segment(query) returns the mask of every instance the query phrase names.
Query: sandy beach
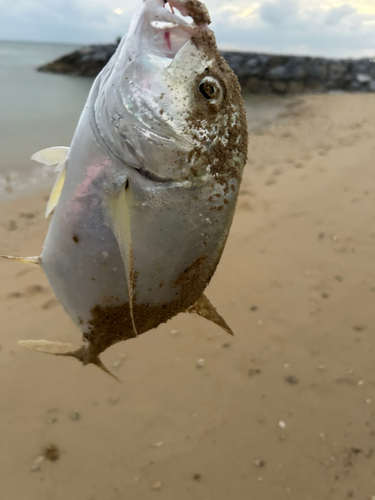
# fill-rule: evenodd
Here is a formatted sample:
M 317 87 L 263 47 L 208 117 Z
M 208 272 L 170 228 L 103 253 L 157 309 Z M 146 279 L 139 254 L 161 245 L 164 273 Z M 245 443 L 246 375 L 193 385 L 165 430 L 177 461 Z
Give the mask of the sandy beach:
M 262 121 L 259 106 L 251 117 L 250 150 L 236 216 L 223 259 L 206 293 L 235 332 L 233 339 L 202 318 L 182 315 L 135 340 L 119 344 L 103 354 L 103 361 L 124 383 L 120 384 L 93 366 L 83 367 L 74 359 L 58 358 L 21 349 L 16 342 L 23 339 L 46 339 L 79 344 L 81 336 L 56 300 L 42 271 L 16 263 L 0 261 L 0 312 L 1 324 L 0 377 L 0 497 L 5 500 L 231 500 L 342 500 L 346 499 L 371 500 L 375 498 L 375 346 L 374 315 L 375 287 L 375 141 L 375 96 L 344 94 L 279 98 L 280 114 Z M 39 255 L 48 225 L 43 215 L 48 194 L 47 190 L 0 203 L 0 254 Z

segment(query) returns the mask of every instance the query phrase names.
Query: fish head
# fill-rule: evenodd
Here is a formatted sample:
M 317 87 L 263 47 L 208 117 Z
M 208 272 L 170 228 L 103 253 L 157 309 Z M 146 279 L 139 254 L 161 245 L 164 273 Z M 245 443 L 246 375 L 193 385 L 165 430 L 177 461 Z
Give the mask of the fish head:
M 101 76 L 102 81 L 95 106 L 96 120 L 102 136 L 109 147 L 127 164 L 156 181 L 188 182 L 199 183 L 214 179 L 221 183 L 229 183 L 231 178 L 239 179 L 246 158 L 247 146 L 246 115 L 237 78 L 219 53 L 213 33 L 208 27 L 210 20 L 206 7 L 197 0 L 143 0 L 134 16 L 128 35 L 123 39 L 116 54 Z

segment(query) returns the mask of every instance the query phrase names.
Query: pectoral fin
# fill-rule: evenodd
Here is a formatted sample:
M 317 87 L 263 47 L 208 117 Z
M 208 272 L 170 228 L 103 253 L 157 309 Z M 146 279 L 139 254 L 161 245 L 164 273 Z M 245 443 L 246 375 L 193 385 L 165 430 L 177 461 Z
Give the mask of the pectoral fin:
M 53 188 L 46 208 L 45 215 L 46 218 L 51 214 L 56 207 L 58 203 L 63 187 L 65 181 L 66 171 L 66 166 L 64 163 Z
M 121 383 L 121 381 L 105 367 L 97 354 L 91 354 L 90 345 L 83 345 L 81 347 L 66 343 L 61 343 L 56 341 L 36 340 L 26 340 L 17 342 L 19 345 L 28 349 L 53 355 L 74 357 L 80 361 L 85 365 L 89 364 L 93 364 L 97 366 L 106 373 Z
M 69 147 L 52 147 L 40 151 L 34 154 L 31 158 L 33 160 L 48 166 L 58 165 L 63 163 L 66 161 L 69 151 Z
M 118 243 L 121 256 L 124 263 L 128 288 L 130 315 L 134 332 L 138 338 L 138 333 L 135 323 L 133 309 L 134 281 L 134 261 L 131 231 L 131 225 L 130 216 L 125 186 L 114 196 L 109 200 L 110 208 L 110 214 L 113 231 Z
M 218 325 L 228 333 L 233 336 L 234 334 L 232 330 L 210 302 L 208 298 L 204 295 L 192 306 L 185 312 L 197 314 Z
M 69 152 L 69 147 L 52 147 L 40 151 L 34 154 L 30 159 L 49 166 L 57 165 L 56 170 L 59 172 L 58 177 L 52 190 L 45 213 L 46 218 L 50 215 L 57 206 L 64 184 L 66 173 L 66 162 Z
M 6 259 L 23 263 L 30 265 L 40 266 L 41 265 L 41 261 L 40 257 L 22 257 L 10 256 L 0 255 L 1 258 L 5 258 Z

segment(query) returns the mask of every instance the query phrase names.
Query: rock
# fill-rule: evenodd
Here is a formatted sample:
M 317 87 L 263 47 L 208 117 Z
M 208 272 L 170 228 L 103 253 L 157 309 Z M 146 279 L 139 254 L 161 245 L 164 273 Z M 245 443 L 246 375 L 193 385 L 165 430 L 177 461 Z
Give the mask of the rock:
M 252 57 L 245 62 L 245 68 L 249 76 L 256 76 L 260 75 L 263 71 L 264 67 L 263 61 L 258 57 Z
M 371 77 L 367 74 L 361 73 L 356 75 L 356 80 L 360 83 L 367 83 L 371 82 Z
M 252 93 L 258 93 L 261 87 L 261 83 L 260 79 L 255 77 L 252 77 L 248 79 L 245 85 L 243 85 L 243 88 L 248 91 Z
M 284 80 L 288 79 L 288 74 L 287 67 L 285 66 L 280 65 L 270 69 L 266 75 L 268 79 L 273 80 Z
M 92 45 L 66 55 L 61 58 L 51 62 L 38 68 L 38 71 L 67 74 L 82 76 L 87 76 L 94 77 L 102 70 L 114 53 L 118 46 L 114 44 L 110 44 L 108 45 Z
M 254 461 L 254 466 L 258 468 L 266 467 L 264 466 L 266 465 L 264 460 L 258 459 Z
M 60 452 L 57 446 L 53 444 L 50 445 L 44 448 L 43 453 L 43 457 L 51 461 L 55 461 L 59 459 L 60 457 Z
M 305 88 L 305 86 L 303 82 L 299 81 L 293 81 L 289 83 L 289 90 L 288 88 L 289 93 L 294 94 L 299 94 L 304 92 Z
M 282 94 L 286 94 L 288 91 L 288 84 L 285 82 L 280 81 L 276 82 L 272 82 L 271 85 L 272 90 L 276 93 Z
M 353 91 L 357 92 L 363 90 L 363 85 L 357 81 L 354 81 L 350 82 L 346 90 Z
M 272 93 L 272 89 L 269 81 L 261 80 L 260 83 L 260 88 L 259 93 L 265 94 L 269 94 Z
M 206 360 L 203 358 L 202 358 L 198 360 L 196 364 L 196 367 L 199 369 L 204 368 L 206 364 Z
M 300 81 L 306 78 L 308 74 L 309 70 L 309 65 L 311 62 L 311 58 L 303 57 L 291 57 L 286 65 L 288 75 L 291 80 L 295 80 Z
M 69 414 L 69 418 L 73 421 L 79 421 L 81 419 L 81 415 L 78 411 L 74 411 Z
M 312 59 L 309 66 L 306 77 L 307 82 L 311 83 L 314 82 L 324 82 L 327 77 L 328 72 L 328 68 L 327 61 L 318 57 L 317 59 Z
M 298 379 L 294 376 L 293 375 L 289 375 L 285 377 L 286 382 L 287 382 L 292 385 L 295 385 L 299 383 Z
M 159 481 L 155 482 L 152 486 L 152 488 L 154 491 L 158 491 L 162 489 L 162 485 L 163 486 L 161 481 Z
M 268 59 L 267 64 L 268 67 L 271 68 L 278 66 L 284 65 L 289 61 L 290 57 L 291 56 L 282 56 L 278 55 L 276 56 L 272 56 Z
M 274 93 L 282 95 L 288 93 L 297 94 L 308 91 L 312 92 L 347 91 L 375 92 L 375 63 L 366 57 L 356 60 L 337 60 L 298 56 L 291 56 L 225 51 L 220 52 L 237 75 L 244 90 L 253 93 L 267 94 Z M 39 68 L 40 71 L 92 77 L 97 75 L 107 63 L 114 53 L 118 45 L 118 40 L 116 44 L 100 45 L 91 45 L 75 51 Z M 12 230 L 17 229 L 15 221 L 8 229 Z
M 30 468 L 31 471 L 34 472 L 39 471 L 43 462 L 44 462 L 45 458 L 46 457 L 39 455 L 41 456 L 36 457 L 36 458 L 33 463 L 33 464 Z
M 327 84 L 328 88 L 341 88 L 344 81 L 349 68 L 348 67 L 349 63 L 344 61 L 334 61 L 329 64 L 328 79 Z

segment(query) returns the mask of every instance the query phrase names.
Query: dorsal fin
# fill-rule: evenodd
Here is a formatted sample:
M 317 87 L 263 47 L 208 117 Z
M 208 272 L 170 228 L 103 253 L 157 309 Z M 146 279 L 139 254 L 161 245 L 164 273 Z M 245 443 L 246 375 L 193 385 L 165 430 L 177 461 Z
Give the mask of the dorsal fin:
M 192 306 L 188 308 L 186 312 L 191 313 L 197 314 L 218 325 L 228 333 L 234 337 L 234 333 L 222 317 L 217 311 L 206 296 L 203 294 L 201 298 Z
M 126 274 L 128 289 L 130 315 L 134 332 L 137 338 L 138 336 L 137 328 L 135 324 L 133 306 L 134 284 L 134 259 L 131 232 L 131 226 L 130 215 L 127 200 L 126 189 L 127 181 L 117 194 L 111 197 L 109 201 L 110 207 L 110 214 L 113 231 L 119 246 L 120 253 L 124 264 Z

